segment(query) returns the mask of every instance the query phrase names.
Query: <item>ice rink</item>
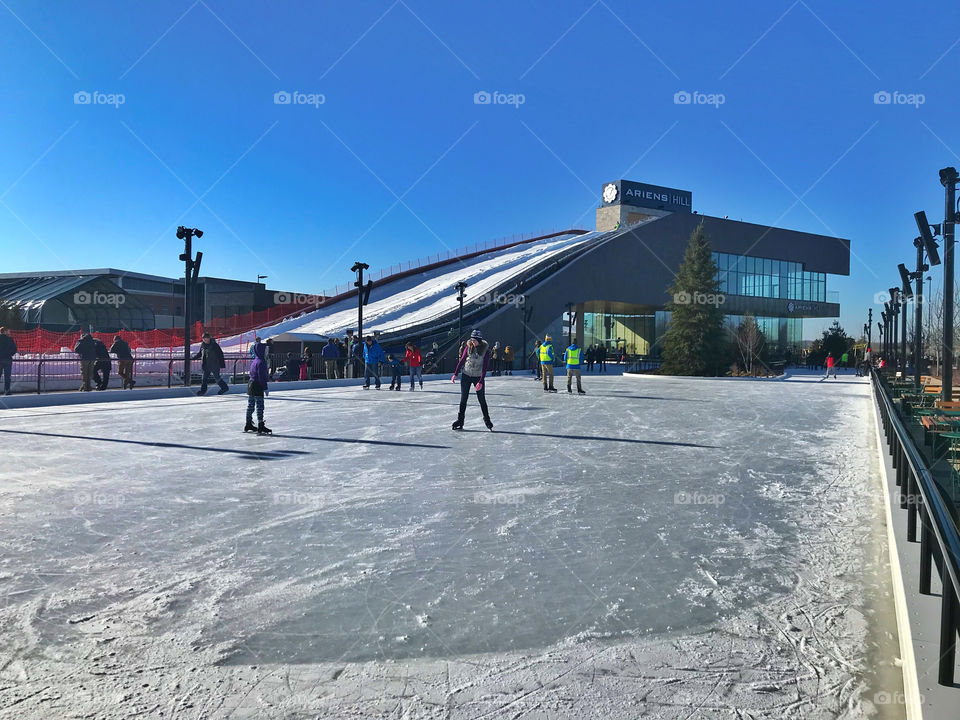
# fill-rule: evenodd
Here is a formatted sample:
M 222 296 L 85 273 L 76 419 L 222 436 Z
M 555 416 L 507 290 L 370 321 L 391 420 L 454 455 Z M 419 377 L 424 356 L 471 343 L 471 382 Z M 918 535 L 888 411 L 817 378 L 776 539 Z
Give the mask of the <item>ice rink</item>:
M 849 375 L 825 382 L 804 374 L 777 380 L 719 380 L 584 375 L 586 396 L 544 393 L 528 374 L 487 379 L 494 433 L 486 431 L 472 397 L 464 432 L 452 432 L 460 386 L 433 380 L 414 393 L 344 387 L 285 391 L 275 383 L 265 408 L 274 436 L 243 435 L 244 395 L 0 411 L 0 718 L 261 718 L 366 717 L 428 718 L 777 718 L 896 717 L 898 709 L 874 705 L 875 692 L 897 690 L 896 646 L 874 425 L 867 382 Z

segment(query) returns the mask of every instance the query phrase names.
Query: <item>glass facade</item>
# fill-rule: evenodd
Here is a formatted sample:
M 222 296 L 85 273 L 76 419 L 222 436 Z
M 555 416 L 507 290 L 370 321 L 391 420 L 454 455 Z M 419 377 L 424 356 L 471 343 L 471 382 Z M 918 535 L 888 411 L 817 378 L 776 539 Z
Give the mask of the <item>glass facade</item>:
M 768 343 L 772 346 L 780 345 L 791 346 L 801 343 L 802 339 L 802 318 L 754 317 L 759 328 L 763 333 Z M 734 315 L 725 315 L 724 320 L 732 333 L 744 320 L 744 316 Z
M 583 313 L 583 346 L 602 345 L 610 349 L 626 346 L 628 355 L 649 355 L 654 352 L 655 332 L 655 314 L 645 314 Z
M 826 282 L 826 274 L 805 271 L 802 264 L 793 262 L 716 252 L 712 254 L 718 269 L 716 278 L 720 286 L 720 293 L 732 295 L 827 302 Z

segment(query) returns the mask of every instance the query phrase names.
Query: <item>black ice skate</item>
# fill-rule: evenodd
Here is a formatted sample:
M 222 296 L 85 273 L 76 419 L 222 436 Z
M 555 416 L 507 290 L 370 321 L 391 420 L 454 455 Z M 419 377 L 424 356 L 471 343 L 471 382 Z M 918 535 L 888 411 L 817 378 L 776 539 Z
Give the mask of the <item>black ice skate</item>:
M 252 420 L 247 420 L 245 426 L 243 430 L 244 433 L 249 432 L 256 432 L 258 427 L 253 424 Z
M 452 425 L 452 430 L 462 430 L 464 423 L 464 415 L 459 415 L 456 421 Z
M 270 429 L 261 421 L 258 425 L 256 429 L 258 435 L 272 434 L 272 430 Z
M 484 417 L 484 423 L 488 429 L 492 431 L 493 429 L 493 424 L 489 416 L 485 416 L 487 417 Z

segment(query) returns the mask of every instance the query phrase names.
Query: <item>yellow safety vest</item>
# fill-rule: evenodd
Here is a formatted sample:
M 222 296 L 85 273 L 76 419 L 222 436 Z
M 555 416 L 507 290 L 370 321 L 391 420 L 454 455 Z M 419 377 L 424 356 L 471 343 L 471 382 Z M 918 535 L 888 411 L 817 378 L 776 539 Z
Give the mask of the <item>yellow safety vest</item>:
M 580 364 L 580 358 L 581 348 L 578 347 L 576 350 L 567 349 L 567 358 L 568 356 L 567 364 L 575 366 Z
M 541 363 L 548 363 L 552 361 L 550 355 L 552 351 L 552 344 L 542 344 L 539 352 L 539 356 Z

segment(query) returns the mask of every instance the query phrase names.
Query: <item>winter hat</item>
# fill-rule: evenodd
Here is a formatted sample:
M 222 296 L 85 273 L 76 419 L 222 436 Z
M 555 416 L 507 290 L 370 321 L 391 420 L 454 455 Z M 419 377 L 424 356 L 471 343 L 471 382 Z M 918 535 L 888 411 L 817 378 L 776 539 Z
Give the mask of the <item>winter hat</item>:
M 483 339 L 481 331 L 478 329 L 474 329 L 471 334 L 471 339 L 481 340 Z
M 548 342 L 552 340 L 552 337 L 548 334 L 546 334 L 544 340 L 546 342 Z

